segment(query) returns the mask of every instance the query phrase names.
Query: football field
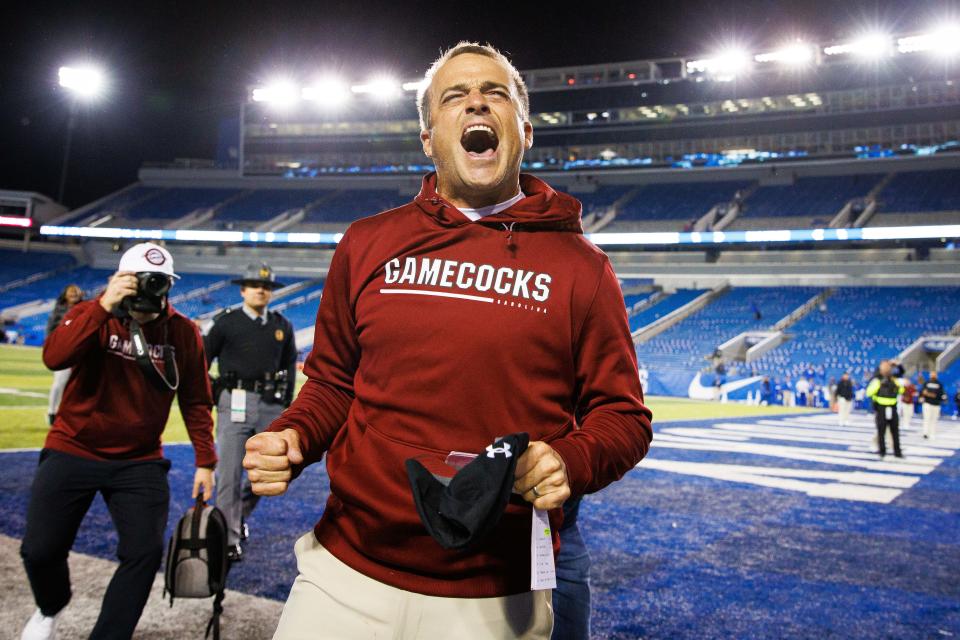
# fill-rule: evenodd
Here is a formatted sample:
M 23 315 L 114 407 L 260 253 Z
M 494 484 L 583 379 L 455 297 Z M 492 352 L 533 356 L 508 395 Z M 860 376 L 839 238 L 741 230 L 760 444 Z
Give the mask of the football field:
M 916 421 L 902 436 L 905 458 L 880 460 L 872 452 L 872 416 L 857 411 L 850 426 L 840 427 L 831 413 L 649 398 L 655 417 L 655 438 L 649 455 L 620 481 L 584 499 L 578 523 L 591 555 L 593 638 L 763 638 L 951 638 L 960 634 L 960 423 L 942 419 L 935 442 L 921 438 Z M 223 624 L 223 639 L 254 640 L 271 636 L 296 570 L 291 546 L 321 515 L 330 487 L 324 464 L 309 466 L 284 496 L 262 500 L 249 522 L 251 531 L 244 560 L 230 572 Z M 30 481 L 37 458 L 36 450 L 0 451 L 0 574 L 7 588 L 0 626 L 16 632 L 34 609 L 17 551 L 23 533 Z M 115 562 L 116 537 L 103 501 L 96 499 L 80 530 L 70 559 L 75 597 L 62 616 L 59 639 L 87 638 Z M 37 447 L 43 440 L 47 376 L 35 350 L 2 347 L 0 351 L 4 447 Z M 178 600 L 172 609 L 161 599 L 162 581 L 159 576 L 135 637 L 160 640 L 202 637 L 210 612 L 208 600 Z M 188 508 L 193 456 L 189 446 L 173 444 L 164 451 L 171 462 L 171 522 Z M 168 427 L 167 441 L 184 438 L 178 415 Z
M 42 446 L 47 430 L 47 394 L 53 375 L 42 365 L 40 348 L 0 345 L 0 449 L 23 448 L 34 448 Z M 653 411 L 655 422 L 696 419 L 727 418 L 785 413 L 801 413 L 806 410 L 777 407 L 747 406 L 733 403 L 723 404 L 677 398 L 652 396 L 645 399 Z M 175 401 L 163 439 L 165 443 L 186 442 L 188 437 Z M 298 377 L 298 386 L 305 380 L 301 373 Z

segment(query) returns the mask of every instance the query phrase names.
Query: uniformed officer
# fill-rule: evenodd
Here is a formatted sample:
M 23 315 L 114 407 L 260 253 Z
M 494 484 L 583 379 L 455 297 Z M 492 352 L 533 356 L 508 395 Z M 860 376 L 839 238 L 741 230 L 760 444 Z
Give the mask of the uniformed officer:
M 246 522 L 256 505 L 259 497 L 252 493 L 248 479 L 242 466 L 246 440 L 266 429 L 291 402 L 294 391 L 297 352 L 292 324 L 280 314 L 267 309 L 275 288 L 283 287 L 268 264 L 249 265 L 243 278 L 231 281 L 239 285 L 243 303 L 239 309 L 227 310 L 217 316 L 204 341 L 208 362 L 218 359 L 220 374 L 213 387 L 217 408 L 217 447 L 220 460 L 216 470 L 217 506 L 224 514 L 228 527 L 229 559 L 234 562 L 242 559 L 241 540 L 246 538 Z
M 897 410 L 898 396 L 902 395 L 904 388 L 892 373 L 892 362 L 884 360 L 880 365 L 876 375 L 867 386 L 866 394 L 873 402 L 876 424 L 878 453 L 882 459 L 886 454 L 886 446 L 885 433 L 888 427 L 891 432 L 895 457 L 903 458 L 900 445 L 899 430 L 899 422 Z

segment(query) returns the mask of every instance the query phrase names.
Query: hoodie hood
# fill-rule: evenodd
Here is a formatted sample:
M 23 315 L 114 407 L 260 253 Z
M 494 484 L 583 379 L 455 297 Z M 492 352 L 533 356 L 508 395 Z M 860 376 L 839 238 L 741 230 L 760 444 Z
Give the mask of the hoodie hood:
M 477 222 L 472 222 L 436 192 L 437 175 L 435 171 L 424 176 L 421 190 L 414 200 L 420 209 L 444 226 L 453 227 L 469 224 L 479 224 L 521 230 L 549 230 L 582 233 L 581 215 L 582 207 L 578 200 L 567 194 L 556 191 L 540 179 L 528 174 L 520 174 L 520 188 L 526 197 L 504 211 L 488 216 Z

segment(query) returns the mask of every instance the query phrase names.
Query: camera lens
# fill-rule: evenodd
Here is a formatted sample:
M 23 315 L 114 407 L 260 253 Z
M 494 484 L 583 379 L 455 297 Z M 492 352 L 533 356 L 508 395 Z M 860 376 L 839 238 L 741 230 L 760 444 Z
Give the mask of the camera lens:
M 142 292 L 148 295 L 159 297 L 165 294 L 169 291 L 171 284 L 168 276 L 161 273 L 146 273 L 140 281 L 140 285 Z

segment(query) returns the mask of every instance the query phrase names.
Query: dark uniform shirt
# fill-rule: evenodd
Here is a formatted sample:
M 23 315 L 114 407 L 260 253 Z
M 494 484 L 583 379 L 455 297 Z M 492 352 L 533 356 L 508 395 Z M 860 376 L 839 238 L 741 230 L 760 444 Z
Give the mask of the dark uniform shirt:
M 297 352 L 294 339 L 294 330 L 291 322 L 277 312 L 267 311 L 266 318 L 252 319 L 240 309 L 224 311 L 214 318 L 214 323 L 205 337 L 204 342 L 208 362 L 218 359 L 220 376 L 232 374 L 239 380 L 249 381 L 262 380 L 268 375 L 274 376 L 281 371 L 286 371 L 288 383 L 285 404 L 289 404 L 292 399 L 295 381 Z
M 923 388 L 923 401 L 928 404 L 937 406 L 941 405 L 945 395 L 942 384 L 938 381 L 928 381 Z
M 848 400 L 852 400 L 854 396 L 854 392 L 853 385 L 851 380 L 845 380 L 841 379 L 837 384 L 837 388 L 836 390 L 837 396 Z

